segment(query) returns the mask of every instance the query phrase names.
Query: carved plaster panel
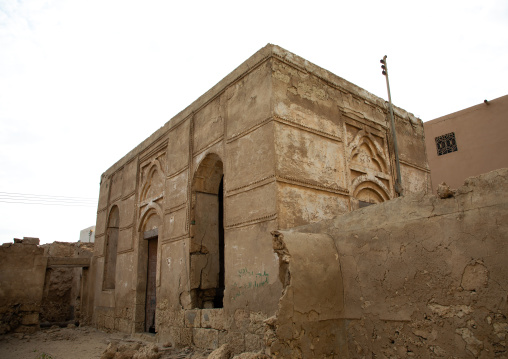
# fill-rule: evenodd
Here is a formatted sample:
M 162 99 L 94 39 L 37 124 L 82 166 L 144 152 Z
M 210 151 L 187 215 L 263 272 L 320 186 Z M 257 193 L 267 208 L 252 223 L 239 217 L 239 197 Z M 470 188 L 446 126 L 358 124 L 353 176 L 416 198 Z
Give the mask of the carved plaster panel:
M 358 122 L 353 122 L 349 121 L 346 126 L 347 132 L 346 139 L 347 137 L 346 156 L 348 160 L 350 172 L 350 191 L 354 198 L 361 201 L 372 203 L 377 203 L 385 201 L 389 199 L 393 196 L 391 188 L 392 178 L 386 134 L 377 129 Z

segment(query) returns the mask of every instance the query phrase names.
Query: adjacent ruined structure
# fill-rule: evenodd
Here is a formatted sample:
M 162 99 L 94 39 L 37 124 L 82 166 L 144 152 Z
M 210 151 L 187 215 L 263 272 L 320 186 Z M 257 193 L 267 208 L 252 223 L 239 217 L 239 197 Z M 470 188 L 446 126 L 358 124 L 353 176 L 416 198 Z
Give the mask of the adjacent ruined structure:
M 81 243 L 56 242 L 40 246 L 38 238 L 26 237 L 22 239 L 14 239 L 14 243 L 5 243 L 0 246 L 0 334 L 12 332 L 36 332 L 41 326 L 60 325 L 65 325 L 69 323 L 90 322 L 87 309 L 80 306 L 84 298 L 85 304 L 89 286 L 88 279 L 88 268 L 92 254 L 93 244 Z
M 236 351 L 256 351 L 264 347 L 264 320 L 276 314 L 285 280 L 281 275 L 278 256 L 273 252 L 271 232 L 322 221 L 370 204 L 384 202 L 394 198 L 394 156 L 385 101 L 331 73 L 277 46 L 267 45 L 106 171 L 101 178 L 94 251 L 90 272 L 92 284 L 86 305 L 96 326 L 128 332 L 153 332 L 162 341 L 169 341 L 175 345 L 194 345 L 205 348 L 215 348 L 226 342 L 233 344 Z M 406 194 L 429 190 L 429 171 L 426 157 L 422 121 L 401 109 L 395 107 L 395 119 L 402 169 L 402 183 Z

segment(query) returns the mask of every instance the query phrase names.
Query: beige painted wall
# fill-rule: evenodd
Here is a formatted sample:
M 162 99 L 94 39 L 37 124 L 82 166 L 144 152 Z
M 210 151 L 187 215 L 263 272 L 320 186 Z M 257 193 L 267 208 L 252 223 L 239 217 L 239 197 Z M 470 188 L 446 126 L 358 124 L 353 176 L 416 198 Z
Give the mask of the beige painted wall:
M 452 189 L 461 186 L 466 178 L 484 173 L 495 169 L 508 167 L 508 95 L 450 114 L 424 123 L 428 161 L 431 171 L 432 187 L 435 194 L 439 183 L 446 182 Z M 457 144 L 457 151 L 438 156 L 436 146 L 435 137 L 454 132 Z

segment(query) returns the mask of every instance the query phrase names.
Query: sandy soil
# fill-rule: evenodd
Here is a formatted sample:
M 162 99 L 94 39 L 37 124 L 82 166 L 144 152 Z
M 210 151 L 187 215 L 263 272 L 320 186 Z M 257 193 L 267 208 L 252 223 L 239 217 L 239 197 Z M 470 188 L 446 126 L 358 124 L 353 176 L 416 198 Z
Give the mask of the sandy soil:
M 4 335 L 0 335 L 0 359 L 85 359 L 100 358 L 110 343 L 115 343 L 119 345 L 126 344 L 139 343 L 143 345 L 149 345 L 155 343 L 145 340 L 144 336 L 134 337 L 120 333 L 106 333 L 90 327 L 79 327 L 77 328 L 53 328 L 45 329 L 33 334 L 23 334 L 19 333 Z M 210 351 L 202 351 L 189 348 L 178 349 L 168 348 L 158 344 L 161 359 L 182 359 L 186 358 L 201 359 L 207 358 Z

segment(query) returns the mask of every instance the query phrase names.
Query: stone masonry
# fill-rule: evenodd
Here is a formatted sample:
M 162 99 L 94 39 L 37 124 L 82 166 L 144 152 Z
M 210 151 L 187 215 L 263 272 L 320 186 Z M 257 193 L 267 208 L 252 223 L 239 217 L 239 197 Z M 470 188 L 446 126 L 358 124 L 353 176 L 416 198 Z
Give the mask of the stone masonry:
M 126 332 L 156 332 L 158 340 L 175 344 L 214 348 L 226 342 L 235 342 L 240 349 L 256 350 L 263 347 L 263 320 L 275 314 L 283 286 L 279 279 L 279 260 L 272 250 L 272 232 L 329 219 L 366 205 L 388 201 L 396 197 L 394 190 L 395 171 L 387 104 L 381 99 L 329 72 L 275 45 L 267 45 L 102 174 L 99 197 L 94 253 L 90 271 L 91 283 L 88 309 L 96 326 Z M 407 194 L 429 190 L 429 172 L 425 152 L 422 121 L 395 106 L 395 118 L 401 161 L 403 186 Z

